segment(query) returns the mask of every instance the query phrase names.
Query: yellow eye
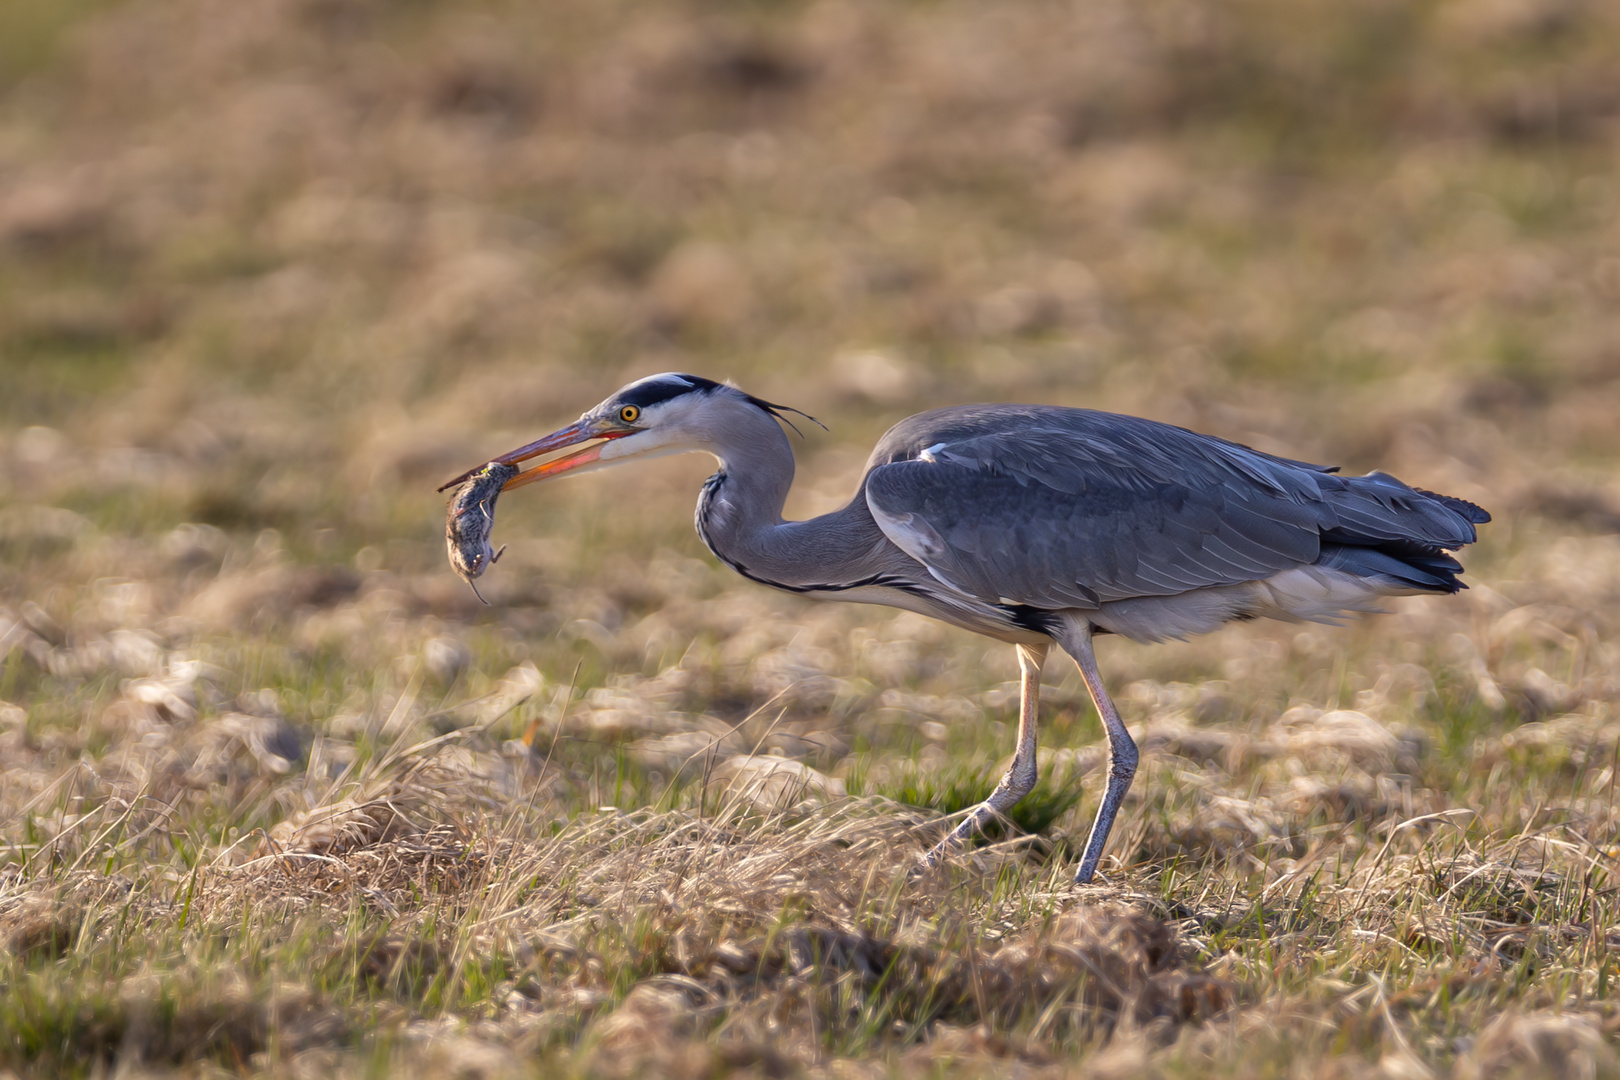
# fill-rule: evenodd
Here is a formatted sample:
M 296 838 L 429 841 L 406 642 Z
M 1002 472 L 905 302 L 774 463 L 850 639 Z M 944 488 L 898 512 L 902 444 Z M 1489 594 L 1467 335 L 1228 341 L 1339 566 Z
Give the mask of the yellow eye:
M 639 418 L 641 411 L 636 405 L 624 405 L 619 412 L 619 418 L 626 423 L 633 423 Z

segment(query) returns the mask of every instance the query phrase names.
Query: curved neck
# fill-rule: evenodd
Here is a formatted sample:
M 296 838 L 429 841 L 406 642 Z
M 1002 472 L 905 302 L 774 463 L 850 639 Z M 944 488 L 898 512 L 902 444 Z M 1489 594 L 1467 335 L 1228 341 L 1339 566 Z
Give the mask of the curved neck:
M 796 470 L 791 445 L 777 421 L 752 405 L 747 406 L 753 416 L 725 426 L 723 439 L 702 447 L 717 458 L 721 468 L 706 481 L 696 508 L 695 523 L 699 536 L 716 556 L 746 577 L 797 592 L 820 585 L 846 585 L 882 570 L 884 540 L 859 495 L 843 509 L 802 522 L 784 522 L 781 513 Z

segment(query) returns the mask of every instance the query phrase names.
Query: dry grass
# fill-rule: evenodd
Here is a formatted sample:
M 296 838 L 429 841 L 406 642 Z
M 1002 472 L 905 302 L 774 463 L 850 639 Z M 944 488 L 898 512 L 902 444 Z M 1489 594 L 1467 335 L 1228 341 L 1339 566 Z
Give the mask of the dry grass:
M 1002 4 L 702 3 L 89 0 L 0 11 L 0 1075 L 1204 1076 L 1615 1076 L 1620 936 L 1620 621 L 1620 356 L 1620 17 L 1599 0 Z M 707 560 L 686 524 L 703 464 L 682 458 L 505 499 L 484 608 L 442 562 L 440 481 L 573 415 L 630 377 L 670 368 L 729 378 L 828 421 L 806 432 L 790 515 L 821 513 L 847 498 L 872 437 L 907 410 L 962 400 L 1043 400 L 1143 413 L 1295 456 L 1387 470 L 1495 511 L 1460 598 L 1416 601 L 1345 628 L 1244 625 L 1180 646 L 1102 645 L 1104 668 L 1145 756 L 1099 886 L 1067 884 L 1098 790 L 1102 735 L 1075 674 L 1053 661 L 1043 699 L 1042 785 L 1027 817 L 932 876 L 914 862 L 1010 753 L 1017 675 L 1010 651 L 901 613 L 805 603 L 742 583 Z

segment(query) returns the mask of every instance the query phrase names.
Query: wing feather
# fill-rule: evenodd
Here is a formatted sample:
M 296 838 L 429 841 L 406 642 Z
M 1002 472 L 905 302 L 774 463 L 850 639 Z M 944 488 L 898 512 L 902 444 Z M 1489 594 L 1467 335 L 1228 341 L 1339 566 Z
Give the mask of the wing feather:
M 1010 600 L 1040 607 L 1094 608 L 1103 602 L 1251 581 L 1318 559 L 1322 532 L 1341 524 L 1318 484 L 1328 472 L 1167 425 L 1105 413 L 1035 407 L 946 410 L 913 418 L 881 443 L 866 481 L 866 500 L 881 529 L 899 546 L 955 588 L 990 602 Z M 1352 513 L 1354 528 L 1373 527 L 1377 514 Z

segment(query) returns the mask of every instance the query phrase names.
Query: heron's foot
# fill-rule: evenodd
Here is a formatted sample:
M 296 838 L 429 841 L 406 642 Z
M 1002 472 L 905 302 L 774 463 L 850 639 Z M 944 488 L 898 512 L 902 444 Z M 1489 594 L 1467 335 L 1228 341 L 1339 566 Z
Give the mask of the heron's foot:
M 934 869 L 945 861 L 948 856 L 962 849 L 968 838 L 980 830 L 984 824 L 999 813 L 998 809 L 987 801 L 972 808 L 960 823 L 919 860 L 919 873 Z
M 948 855 L 960 849 L 962 845 L 954 831 L 918 859 L 917 866 L 913 872 L 914 876 L 919 876 L 935 869 L 946 861 Z

